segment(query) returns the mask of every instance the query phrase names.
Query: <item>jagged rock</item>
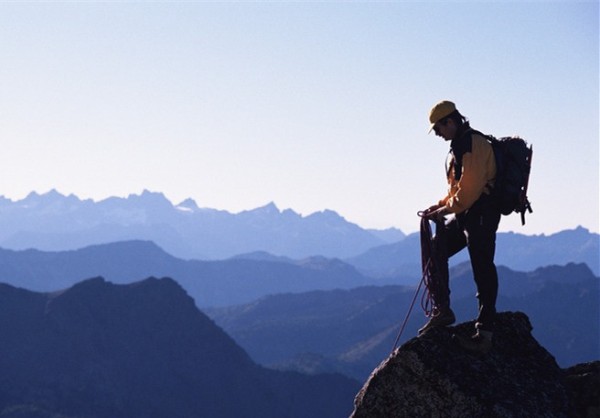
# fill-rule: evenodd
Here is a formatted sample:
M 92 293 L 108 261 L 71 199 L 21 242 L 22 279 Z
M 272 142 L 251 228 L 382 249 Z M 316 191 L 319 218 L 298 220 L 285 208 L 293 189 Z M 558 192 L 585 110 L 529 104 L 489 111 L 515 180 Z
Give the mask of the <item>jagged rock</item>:
M 574 416 L 585 418 L 600 417 L 600 361 L 580 364 L 570 367 L 565 370 L 565 381 L 571 400 L 571 408 Z
M 452 339 L 452 333 L 467 336 L 474 332 L 474 322 L 469 322 L 453 327 L 431 330 L 421 337 L 412 339 L 396 350 L 372 374 L 355 399 L 355 410 L 350 418 L 449 417 L 473 417 L 497 418 L 520 417 L 567 417 L 576 416 L 572 410 L 563 371 L 558 366 L 553 356 L 536 341 L 531 334 L 532 327 L 526 314 L 506 312 L 498 315 L 492 351 L 484 355 L 467 352 Z

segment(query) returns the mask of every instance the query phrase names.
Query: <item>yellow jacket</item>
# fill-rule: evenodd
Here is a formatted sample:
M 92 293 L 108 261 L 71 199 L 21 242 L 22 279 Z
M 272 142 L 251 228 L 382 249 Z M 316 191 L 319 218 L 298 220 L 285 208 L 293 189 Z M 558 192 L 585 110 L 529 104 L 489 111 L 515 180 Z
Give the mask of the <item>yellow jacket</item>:
M 449 187 L 447 195 L 439 201 L 440 205 L 446 207 L 449 212 L 459 214 L 469 209 L 480 197 L 482 193 L 489 194 L 493 186 L 496 174 L 496 165 L 492 146 L 482 134 L 467 127 L 464 132 L 451 142 L 451 148 L 447 165 L 447 176 Z

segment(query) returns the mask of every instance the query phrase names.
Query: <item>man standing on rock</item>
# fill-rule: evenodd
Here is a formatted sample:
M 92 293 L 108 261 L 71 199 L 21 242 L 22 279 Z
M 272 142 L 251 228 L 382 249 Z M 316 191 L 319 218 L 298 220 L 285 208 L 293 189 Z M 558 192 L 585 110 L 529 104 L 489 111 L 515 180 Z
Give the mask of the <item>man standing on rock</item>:
M 447 178 L 449 186 L 448 194 L 441 200 L 424 211 L 424 217 L 443 223 L 444 234 L 436 234 L 436 240 L 441 235 L 446 242 L 435 244 L 445 246 L 449 258 L 467 246 L 476 285 L 479 308 L 475 334 L 469 339 L 457 337 L 460 344 L 468 350 L 487 352 L 491 347 L 498 289 L 498 277 L 494 261 L 496 234 L 501 214 L 490 194 L 493 187 L 496 174 L 496 165 L 492 147 L 484 135 L 472 129 L 467 119 L 459 113 L 454 103 L 445 100 L 436 104 L 429 113 L 430 129 L 438 136 L 450 142 L 450 150 L 446 166 Z M 450 307 L 450 297 L 447 258 L 442 266 L 438 266 L 444 292 L 436 296 L 434 312 L 426 325 L 418 331 L 420 335 L 431 328 L 452 325 L 455 321 L 455 316 Z M 446 215 L 456 215 L 450 220 L 445 222 Z

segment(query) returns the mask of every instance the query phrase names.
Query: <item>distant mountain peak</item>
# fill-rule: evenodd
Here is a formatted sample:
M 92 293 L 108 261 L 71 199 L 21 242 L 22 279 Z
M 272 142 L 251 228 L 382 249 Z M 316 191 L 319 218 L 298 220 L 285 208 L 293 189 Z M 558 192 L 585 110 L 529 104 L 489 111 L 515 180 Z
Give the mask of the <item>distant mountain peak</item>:
M 35 191 L 31 191 L 23 200 L 30 200 L 37 199 L 41 196 L 40 195 L 39 193 Z
M 16 249 L 34 248 L 46 250 L 73 250 L 94 244 L 139 239 L 154 241 L 171 254 L 188 259 L 220 259 L 260 250 L 297 259 L 318 253 L 328 257 L 346 257 L 359 254 L 385 242 L 352 223 L 346 221 L 334 211 L 326 210 L 308 216 L 304 216 L 289 209 L 282 210 L 272 201 L 263 206 L 237 213 L 201 207 L 190 197 L 175 206 L 163 193 L 143 189 L 142 193 L 108 197 L 97 202 L 90 200 L 82 201 L 72 195 L 65 197 L 54 189 L 43 196 L 33 191 L 26 199 L 15 203 L 0 200 L 0 247 Z
M 567 230 L 559 232 L 559 233 L 563 232 L 564 233 L 570 233 L 576 235 L 587 235 L 591 233 L 589 229 L 584 227 L 580 225 L 577 226 L 577 227 L 571 230 Z
M 172 291 L 179 296 L 184 295 L 187 299 L 187 295 L 181 286 L 173 279 L 166 277 L 161 278 L 153 277 L 149 277 L 145 279 L 130 283 L 124 284 L 115 284 L 100 276 L 93 278 L 87 279 L 77 283 L 64 291 L 69 292 L 81 292 L 92 295 L 100 291 L 109 291 L 112 289 L 137 289 L 137 291 L 141 291 L 145 288 L 156 289 L 160 288 L 160 291 L 165 295 Z
M 66 196 L 54 189 L 52 189 L 47 192 L 41 194 L 34 191 L 30 192 L 24 199 L 17 201 L 18 205 L 29 209 L 39 207 L 44 207 L 65 202 L 72 204 L 76 204 L 82 202 L 79 198 L 73 194 Z
M 140 195 L 132 194 L 129 195 L 128 198 L 129 199 L 145 201 L 155 201 L 168 202 L 171 206 L 172 204 L 166 197 L 163 193 L 159 192 L 154 192 L 144 189 Z
M 183 211 L 195 212 L 200 210 L 195 200 L 191 198 L 188 198 L 176 205 L 176 208 Z
M 308 218 L 318 218 L 322 219 L 339 220 L 344 220 L 345 222 L 345 218 L 336 212 L 336 211 L 328 209 L 323 210 L 315 212 L 309 215 L 308 214 Z
M 368 229 L 369 232 L 388 243 L 393 243 L 398 242 L 406 238 L 406 234 L 404 234 L 401 230 L 391 227 L 393 228 L 382 229 L 384 230 L 376 229 Z
M 256 214 L 275 215 L 279 215 L 281 212 L 274 202 L 273 203 L 272 201 L 267 204 L 263 206 L 251 210 L 245 211 L 241 212 L 243 213 L 248 214 Z
M 61 193 L 54 188 L 53 188 L 48 191 L 44 193 L 39 193 L 35 191 L 30 192 L 26 197 L 25 199 L 36 199 L 43 198 L 47 199 L 54 198 L 54 199 L 58 198 L 62 198 L 67 197 Z
M 259 210 L 279 213 L 280 211 L 276 204 L 272 201 L 266 205 L 257 209 Z
M 295 261 L 287 257 L 281 256 L 277 256 L 269 253 L 265 251 L 255 251 L 250 253 L 245 253 L 234 256 L 229 259 L 234 260 L 246 260 L 265 261 L 285 263 L 292 263 Z

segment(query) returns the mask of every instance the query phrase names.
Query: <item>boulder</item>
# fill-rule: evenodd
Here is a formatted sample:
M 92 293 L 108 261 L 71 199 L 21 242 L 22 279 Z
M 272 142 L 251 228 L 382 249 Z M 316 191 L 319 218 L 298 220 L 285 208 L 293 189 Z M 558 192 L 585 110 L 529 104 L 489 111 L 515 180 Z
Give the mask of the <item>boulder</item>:
M 491 418 L 544 417 L 551 418 L 581 416 L 578 411 L 593 411 L 593 397 L 598 391 L 598 386 L 576 399 L 575 394 L 581 393 L 577 386 L 586 386 L 592 375 L 587 371 L 574 370 L 569 374 L 560 368 L 551 354 L 539 344 L 531 334 L 532 326 L 527 316 L 519 312 L 504 312 L 498 314 L 492 350 L 485 354 L 476 354 L 465 350 L 453 338 L 453 334 L 468 336 L 474 334 L 474 322 L 467 322 L 456 326 L 431 330 L 420 337 L 411 339 L 392 353 L 381 365 L 376 368 L 356 397 L 354 411 L 350 418 L 449 417 Z

